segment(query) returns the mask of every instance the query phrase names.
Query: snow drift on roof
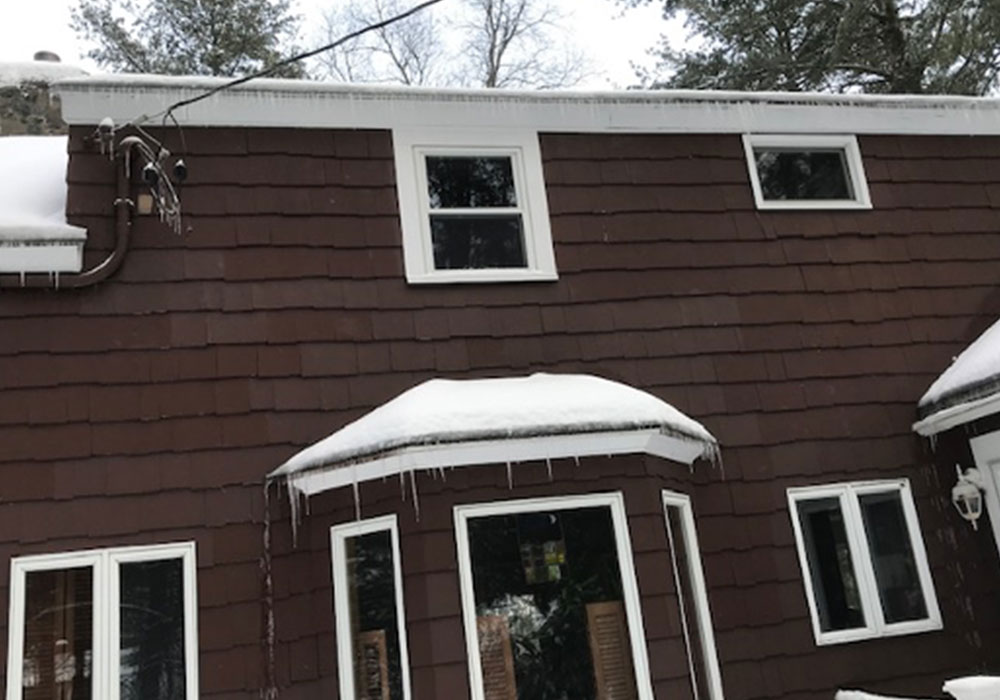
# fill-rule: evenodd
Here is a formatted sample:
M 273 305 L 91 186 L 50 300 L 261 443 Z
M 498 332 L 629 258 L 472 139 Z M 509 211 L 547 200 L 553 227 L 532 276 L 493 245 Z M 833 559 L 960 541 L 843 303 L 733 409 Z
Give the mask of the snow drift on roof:
M 65 219 L 66 198 L 67 140 L 67 136 L 0 136 L 0 242 L 22 241 L 85 240 L 86 229 L 68 225 Z
M 80 77 L 89 75 L 87 71 L 78 67 L 57 62 L 43 61 L 25 61 L 23 62 L 0 62 L 0 87 L 11 86 L 16 86 L 26 82 L 44 83 L 48 84 L 61 79 Z
M 527 377 L 467 380 L 431 379 L 409 390 L 319 442 L 299 452 L 273 472 L 271 477 L 286 477 L 324 467 L 333 468 L 378 459 L 407 448 L 488 441 L 608 434 L 618 431 L 644 431 L 676 439 L 694 446 L 689 461 L 701 456 L 713 456 L 717 448 L 715 439 L 702 425 L 655 396 L 620 383 L 593 376 L 536 374 Z M 572 456 L 568 453 L 550 456 Z
M 954 360 L 950 367 L 939 376 L 919 401 L 918 409 L 922 419 L 913 427 L 921 434 L 932 434 L 940 431 L 931 427 L 946 417 L 960 412 L 972 403 L 980 402 L 1000 394 L 1000 321 L 997 321 L 981 335 Z M 943 425 L 942 430 L 952 425 Z

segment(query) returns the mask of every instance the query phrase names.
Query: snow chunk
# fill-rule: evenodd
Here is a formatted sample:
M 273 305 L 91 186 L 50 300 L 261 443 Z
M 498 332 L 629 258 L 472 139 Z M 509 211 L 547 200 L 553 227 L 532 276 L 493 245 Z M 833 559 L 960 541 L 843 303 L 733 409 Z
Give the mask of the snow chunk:
M 66 174 L 68 160 L 66 136 L 12 136 L 0 138 L 0 243 L 16 241 L 82 241 L 86 239 L 86 229 L 66 224 L 65 213 L 67 191 Z
M 25 61 L 23 62 L 0 62 L 0 87 L 18 86 L 23 83 L 28 82 L 49 84 L 58 80 L 69 78 L 74 78 L 88 75 L 87 71 L 81 68 L 56 62 L 44 61 Z
M 958 700 L 994 700 L 1000 696 L 1000 676 L 971 676 L 947 681 L 943 686 L 943 690 L 953 696 Z
M 363 461 L 385 460 L 387 454 L 413 447 L 451 445 L 500 440 L 512 445 L 518 441 L 559 436 L 599 436 L 617 431 L 642 431 L 679 440 L 691 447 L 689 462 L 700 456 L 715 456 L 717 441 L 702 425 L 655 396 L 620 383 L 593 376 L 536 374 L 527 377 L 462 380 L 433 379 L 414 387 L 319 442 L 299 452 L 272 473 L 272 477 L 290 476 L 323 467 L 349 467 Z M 611 454 L 624 452 L 610 447 L 587 453 L 582 444 L 580 454 Z M 498 462 L 504 458 L 452 463 L 454 467 L 460 464 Z M 395 473 L 404 469 L 405 460 L 387 470 Z M 516 454 L 505 459 L 518 462 Z M 571 455 L 551 453 L 553 457 Z
M 910 699 L 892 696 L 886 696 L 878 695 L 856 690 L 838 690 L 835 696 L 835 700 L 912 700 Z

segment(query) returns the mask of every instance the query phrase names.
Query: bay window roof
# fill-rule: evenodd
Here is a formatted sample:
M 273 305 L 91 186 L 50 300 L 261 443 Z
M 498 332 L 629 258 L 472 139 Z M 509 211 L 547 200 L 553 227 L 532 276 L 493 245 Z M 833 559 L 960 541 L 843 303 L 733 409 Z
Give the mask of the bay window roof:
M 597 455 L 645 453 L 688 464 L 700 457 L 716 458 L 717 441 L 702 425 L 650 393 L 613 381 L 589 375 L 536 374 L 526 377 L 462 380 L 431 379 L 405 392 L 320 441 L 300 451 L 271 473 L 272 478 L 285 478 L 293 489 L 309 494 L 414 470 Z

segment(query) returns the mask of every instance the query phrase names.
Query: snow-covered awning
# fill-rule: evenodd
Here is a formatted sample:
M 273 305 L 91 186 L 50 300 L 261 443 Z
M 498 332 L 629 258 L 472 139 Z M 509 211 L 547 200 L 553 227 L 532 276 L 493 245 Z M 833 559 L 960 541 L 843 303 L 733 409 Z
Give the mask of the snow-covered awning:
M 269 477 L 285 479 L 292 488 L 308 495 L 343 486 L 415 470 L 598 455 L 645 453 L 688 464 L 700 457 L 716 458 L 717 441 L 702 425 L 655 396 L 627 385 L 590 375 L 535 374 L 528 377 L 467 380 L 431 379 L 409 390 L 297 454 L 271 473 Z
M 930 436 L 957 426 L 1000 411 L 1000 321 L 997 321 L 955 359 L 951 365 L 930 387 L 920 400 L 918 406 L 919 419 L 912 428 L 921 435 Z
M 0 272 L 78 272 L 82 265 L 82 250 L 86 235 L 86 229 L 66 224 L 65 214 L 67 190 L 66 177 L 68 157 L 66 136 L 9 136 L 0 138 Z

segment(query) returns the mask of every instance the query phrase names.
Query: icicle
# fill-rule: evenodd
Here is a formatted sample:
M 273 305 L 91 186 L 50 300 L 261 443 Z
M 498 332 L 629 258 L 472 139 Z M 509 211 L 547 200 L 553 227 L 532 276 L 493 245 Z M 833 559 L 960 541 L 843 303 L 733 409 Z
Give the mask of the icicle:
M 297 536 L 298 526 L 300 522 L 300 518 L 298 498 L 298 493 L 294 485 L 290 479 L 286 479 L 285 484 L 287 490 L 290 508 L 290 512 L 293 541 L 293 547 L 297 547 Z
M 416 520 L 418 523 L 420 520 L 420 508 L 417 490 L 416 479 L 416 474 L 415 470 L 410 470 L 412 494 Z
M 355 517 L 356 520 L 361 520 L 361 509 L 360 500 L 359 485 L 357 481 L 355 480 L 352 485 L 353 495 L 354 499 Z
M 512 491 L 513 487 L 512 466 L 509 460 L 506 464 L 506 472 L 508 485 L 508 489 Z
M 401 469 L 398 473 L 399 477 L 401 493 L 401 499 L 404 503 L 406 500 L 405 475 L 405 473 Z
M 546 458 L 545 461 L 549 483 L 553 481 L 553 473 L 551 461 L 549 458 Z
M 576 467 L 579 467 L 580 465 L 580 461 L 579 456 L 575 456 L 574 454 L 573 459 Z
M 264 633 L 261 638 L 262 651 L 265 659 L 264 680 L 264 687 L 261 691 L 260 696 L 263 700 L 276 700 L 278 696 L 276 681 L 274 601 L 272 565 L 271 536 L 270 530 L 271 512 L 269 490 L 272 483 L 265 479 L 264 486 L 263 550 L 259 563 L 262 577 L 263 593 L 263 621 Z

